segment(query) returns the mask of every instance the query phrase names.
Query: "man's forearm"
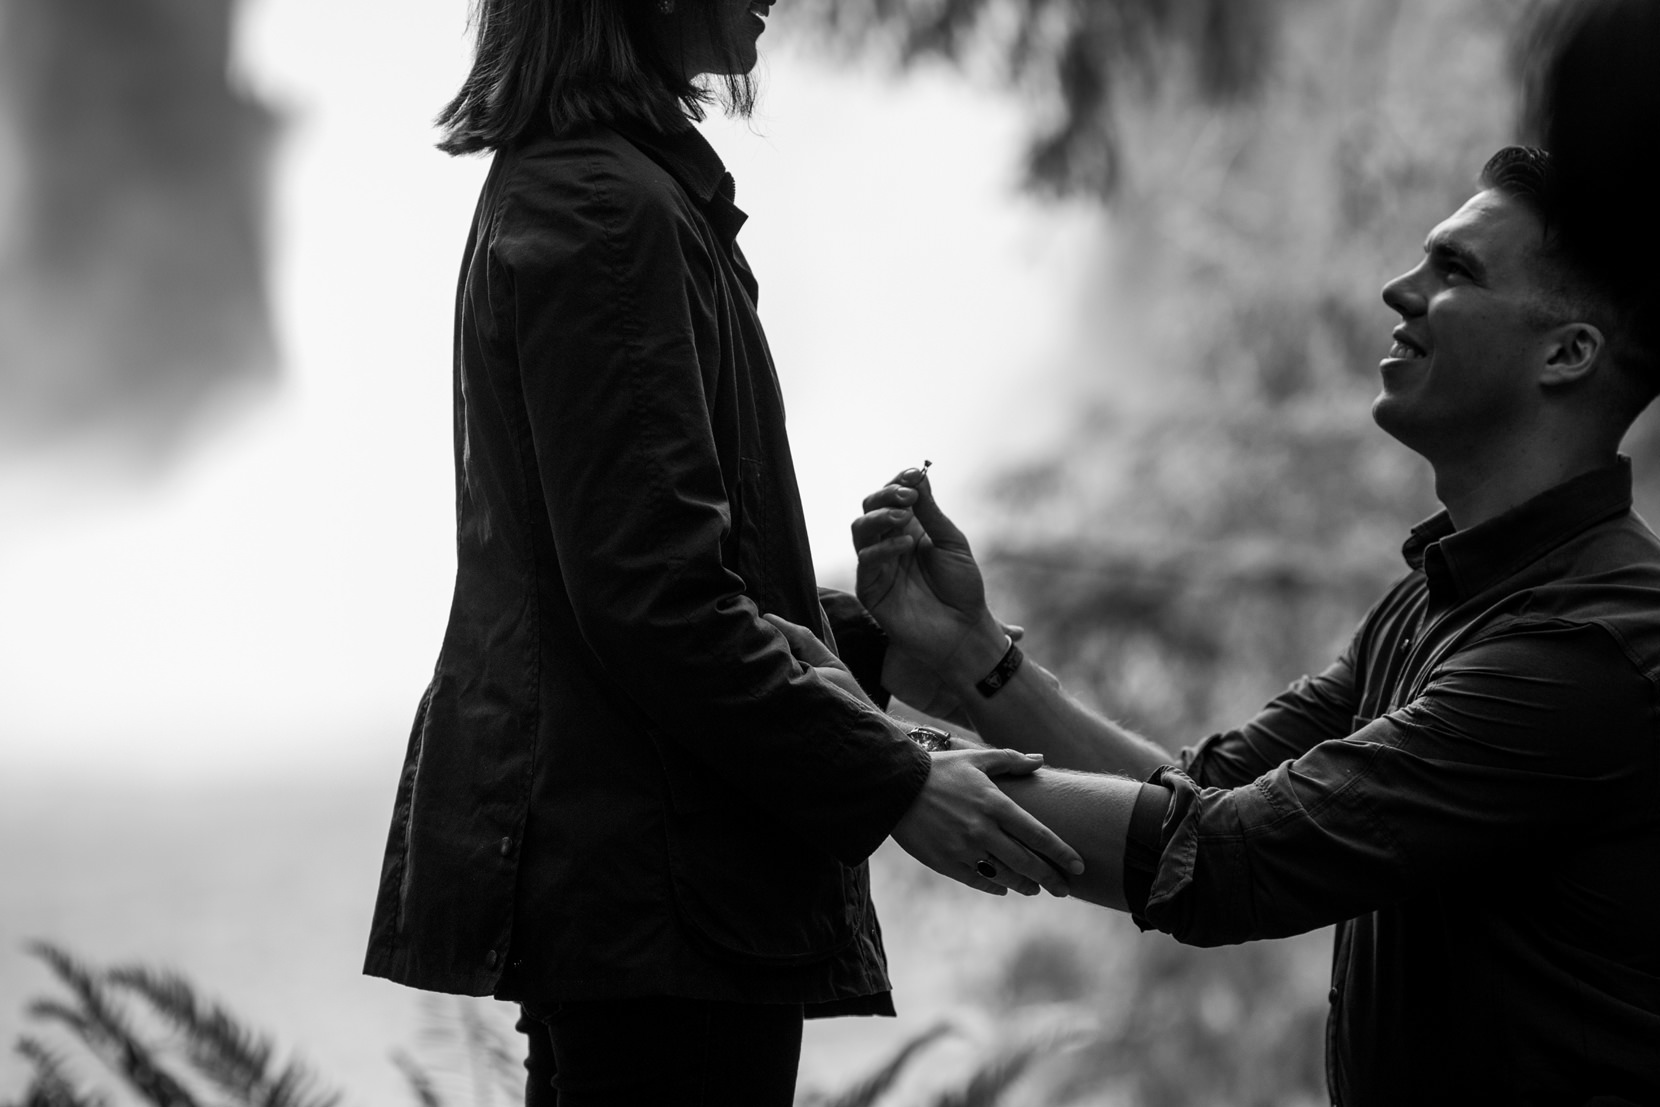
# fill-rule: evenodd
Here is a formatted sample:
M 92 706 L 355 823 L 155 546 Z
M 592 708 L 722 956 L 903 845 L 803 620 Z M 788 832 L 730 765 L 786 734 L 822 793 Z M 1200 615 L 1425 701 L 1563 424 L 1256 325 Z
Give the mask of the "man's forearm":
M 1043 754 L 1049 766 L 1091 773 L 1115 773 L 1141 780 L 1173 759 L 1166 750 L 1088 709 L 1063 690 L 1057 678 L 1027 657 L 1010 680 L 989 697 L 982 695 L 974 686 L 1001 661 L 1007 641 L 998 630 L 993 638 L 982 634 L 979 641 L 959 653 L 946 679 L 974 729 L 991 744 Z
M 1058 835 L 1084 858 L 1085 873 L 1067 877 L 1072 897 L 1116 910 L 1129 910 L 1124 887 L 1124 859 L 1132 812 L 1141 789 L 1145 786 L 1121 776 L 1075 772 L 1046 768 L 1026 777 L 997 778 L 996 783 L 1008 796 Z

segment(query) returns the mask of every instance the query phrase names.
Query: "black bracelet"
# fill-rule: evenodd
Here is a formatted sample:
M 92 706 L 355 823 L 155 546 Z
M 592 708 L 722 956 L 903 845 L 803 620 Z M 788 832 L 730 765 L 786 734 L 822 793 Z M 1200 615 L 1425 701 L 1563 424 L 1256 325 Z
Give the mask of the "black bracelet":
M 975 687 L 982 697 L 990 698 L 1013 678 L 1025 657 L 1011 636 L 1008 649 L 1001 660 L 986 677 L 976 683 Z

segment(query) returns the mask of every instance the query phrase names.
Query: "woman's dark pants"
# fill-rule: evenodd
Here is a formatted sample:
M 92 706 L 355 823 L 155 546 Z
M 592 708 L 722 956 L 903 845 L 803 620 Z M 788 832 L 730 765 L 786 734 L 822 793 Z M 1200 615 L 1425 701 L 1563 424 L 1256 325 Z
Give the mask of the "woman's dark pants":
M 524 1008 L 517 1027 L 528 1036 L 526 1107 L 649 1107 L 655 1103 L 683 1107 L 792 1107 L 804 1019 L 801 1006 L 730 1003 L 656 997 L 652 998 L 551 1004 Z

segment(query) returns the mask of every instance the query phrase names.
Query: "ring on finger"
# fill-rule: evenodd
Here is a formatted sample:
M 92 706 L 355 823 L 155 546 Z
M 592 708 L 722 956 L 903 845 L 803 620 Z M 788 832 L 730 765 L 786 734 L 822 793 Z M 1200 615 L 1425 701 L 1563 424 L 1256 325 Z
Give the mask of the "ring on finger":
M 974 869 L 981 876 L 988 879 L 995 879 L 998 875 L 998 868 L 993 860 L 988 855 L 974 863 Z

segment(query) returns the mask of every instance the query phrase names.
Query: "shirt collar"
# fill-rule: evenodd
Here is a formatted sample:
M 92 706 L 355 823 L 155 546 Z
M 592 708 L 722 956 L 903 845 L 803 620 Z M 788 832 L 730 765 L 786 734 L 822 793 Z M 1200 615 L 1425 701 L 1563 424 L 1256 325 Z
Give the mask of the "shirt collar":
M 730 243 L 748 217 L 735 204 L 735 183 L 719 156 L 703 135 L 690 124 L 671 132 L 663 132 L 642 121 L 618 120 L 612 127 L 671 175 L 704 210 L 714 228 Z
M 1464 600 L 1501 581 L 1595 523 L 1630 510 L 1632 503 L 1631 461 L 1622 455 L 1614 464 L 1579 475 L 1491 519 L 1459 531 L 1444 510 L 1414 527 L 1401 552 L 1410 568 L 1424 572 L 1432 601 L 1452 603 Z

